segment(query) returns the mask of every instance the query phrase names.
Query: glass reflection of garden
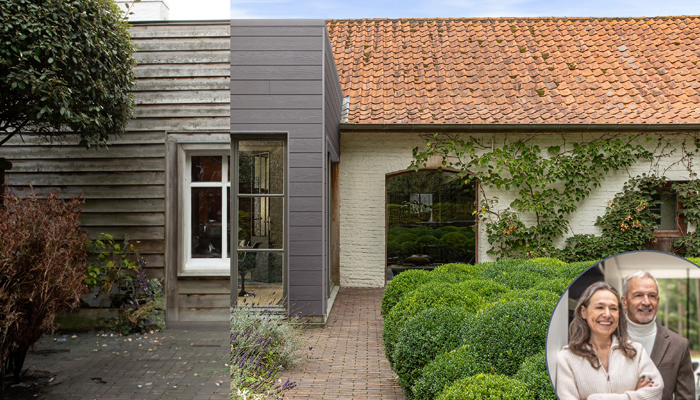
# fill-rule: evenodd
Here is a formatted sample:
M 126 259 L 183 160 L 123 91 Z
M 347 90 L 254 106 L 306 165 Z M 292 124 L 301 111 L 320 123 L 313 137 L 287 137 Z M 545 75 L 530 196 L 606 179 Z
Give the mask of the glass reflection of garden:
M 473 264 L 475 260 L 475 192 L 473 184 L 463 186 L 455 173 L 428 171 L 422 171 L 415 173 L 407 173 L 387 178 L 387 264 L 393 275 L 408 269 L 432 269 L 442 264 L 455 262 Z

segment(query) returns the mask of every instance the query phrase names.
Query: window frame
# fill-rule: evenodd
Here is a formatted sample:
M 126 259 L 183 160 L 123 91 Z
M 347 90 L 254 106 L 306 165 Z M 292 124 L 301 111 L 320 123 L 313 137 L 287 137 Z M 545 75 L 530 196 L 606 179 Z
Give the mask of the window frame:
M 226 225 L 228 224 L 226 213 L 226 187 L 230 188 L 231 182 L 225 180 L 229 175 L 230 168 L 223 169 L 230 154 L 230 142 L 217 142 L 178 142 L 178 192 L 179 232 L 178 237 L 179 251 L 178 276 L 184 277 L 191 276 L 226 277 L 230 275 L 230 255 L 226 254 L 226 246 L 228 242 Z M 222 156 L 222 180 L 217 186 L 217 182 L 200 182 L 194 187 L 222 187 L 222 253 L 228 257 L 214 258 L 191 258 L 192 234 L 191 217 L 192 213 L 191 192 L 192 187 L 191 176 L 191 164 L 193 156 Z M 192 265 L 192 260 L 196 260 Z
M 283 231 L 282 248 L 268 249 L 239 249 L 237 235 L 232 235 L 229 239 L 232 253 L 246 252 L 265 253 L 282 253 L 282 286 L 284 303 L 277 305 L 268 305 L 263 308 L 276 309 L 287 309 L 288 287 L 288 255 L 289 251 L 288 234 L 288 217 L 289 190 L 288 177 L 289 173 L 288 134 L 284 133 L 261 132 L 259 133 L 230 133 L 231 140 L 229 144 L 230 164 L 229 162 L 231 192 L 231 232 L 237 232 L 239 228 L 239 198 L 249 198 L 262 197 L 283 199 Z M 282 141 L 283 158 L 282 194 L 239 194 L 239 176 L 235 168 L 239 163 L 239 157 L 238 150 L 241 141 Z M 230 258 L 230 286 L 231 295 L 230 307 L 238 307 L 238 265 L 238 256 Z

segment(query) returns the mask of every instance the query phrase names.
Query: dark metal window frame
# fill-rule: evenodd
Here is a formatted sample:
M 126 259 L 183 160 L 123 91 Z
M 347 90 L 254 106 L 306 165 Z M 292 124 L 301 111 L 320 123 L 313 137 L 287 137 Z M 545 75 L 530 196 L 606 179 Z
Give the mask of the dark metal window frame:
M 229 240 L 231 244 L 231 254 L 235 253 L 235 257 L 231 256 L 230 281 L 231 307 L 238 306 L 238 253 L 243 252 L 268 253 L 282 253 L 283 266 L 283 296 L 285 303 L 278 306 L 265 306 L 271 308 L 286 308 L 286 302 L 288 290 L 288 272 L 287 268 L 288 242 L 288 139 L 288 133 L 231 133 L 231 161 L 229 166 L 231 175 L 231 236 Z M 239 145 L 240 141 L 281 141 L 283 145 L 283 194 L 239 194 L 239 177 L 237 169 L 239 162 Z M 283 198 L 283 237 L 281 249 L 238 249 L 239 209 L 239 198 L 255 198 L 257 197 Z

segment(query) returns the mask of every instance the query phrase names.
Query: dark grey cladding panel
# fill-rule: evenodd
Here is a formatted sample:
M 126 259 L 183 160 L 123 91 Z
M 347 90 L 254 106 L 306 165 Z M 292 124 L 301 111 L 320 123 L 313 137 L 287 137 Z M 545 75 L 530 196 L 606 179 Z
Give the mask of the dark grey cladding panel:
M 289 313 L 292 315 L 297 313 L 306 316 L 316 316 L 318 317 L 323 316 L 323 301 L 310 301 L 294 300 L 290 295 L 289 302 Z
M 289 302 L 300 306 L 303 314 L 321 316 L 324 310 L 327 291 L 324 267 L 325 218 L 323 214 L 325 193 L 324 188 L 326 137 L 338 129 L 340 98 L 339 89 L 325 81 L 330 77 L 337 82 L 337 75 L 329 65 L 332 58 L 324 20 L 231 20 L 231 131 L 237 133 L 287 132 L 288 143 L 287 209 Z M 328 127 L 329 121 L 335 128 Z
M 322 227 L 323 217 L 322 213 L 319 209 L 319 211 L 309 212 L 289 212 L 289 227 Z M 291 236 L 291 239 L 295 239 L 295 236 Z
M 339 158 L 340 146 L 340 141 L 339 124 L 341 119 L 342 109 L 342 92 L 332 50 L 327 32 L 324 32 L 325 41 L 324 42 L 324 135 L 336 154 Z
M 319 280 L 321 269 L 311 269 L 305 270 L 297 269 L 302 266 L 294 266 L 298 268 L 296 268 L 290 272 L 290 281 L 301 282 L 307 284 L 315 283 Z
M 231 51 L 231 65 L 266 66 L 279 66 L 316 65 L 320 65 L 322 62 L 323 51 L 288 51 Z
M 289 182 L 322 182 L 322 177 L 323 171 L 321 167 L 317 168 L 289 168 Z M 290 195 L 298 195 L 298 193 L 293 193 L 290 189 Z M 316 195 L 322 195 L 322 193 L 316 193 Z M 309 193 L 308 195 L 313 195 Z
M 231 80 L 232 84 L 236 80 L 255 80 L 272 81 L 276 80 L 283 81 L 288 80 L 292 81 L 297 80 L 311 80 L 318 79 L 318 82 L 321 82 L 320 76 L 321 76 L 323 67 L 320 65 L 282 66 L 261 66 L 239 65 L 231 64 Z M 319 89 L 319 94 L 322 92 Z
M 290 240 L 289 256 L 322 256 L 322 250 L 320 246 L 318 241 L 298 241 Z M 321 229 L 319 226 L 319 230 Z
M 323 153 L 319 152 L 323 148 L 310 148 L 305 151 L 312 151 L 316 150 L 315 153 L 308 152 L 304 152 L 296 153 L 294 159 L 290 159 L 289 166 L 292 168 L 302 167 L 319 168 L 323 167 L 324 160 Z
M 319 123 L 320 128 L 322 113 L 322 109 L 302 109 L 298 110 L 276 109 L 277 110 L 269 109 L 231 109 L 231 124 L 238 123 L 259 124 L 257 131 L 262 131 L 269 132 L 268 124 L 302 124 Z
M 299 152 L 311 151 L 314 149 L 323 149 L 323 139 L 291 139 L 288 143 L 288 147 L 290 152 L 298 153 Z
M 289 262 L 290 270 L 301 271 L 318 271 L 322 270 L 323 266 L 323 261 L 322 257 L 318 256 L 289 256 Z
M 290 196 L 289 201 L 289 212 L 316 212 L 322 209 L 323 198 L 319 196 L 311 197 L 294 197 Z
M 291 182 L 288 184 L 289 190 L 289 196 L 307 196 L 318 196 L 322 191 L 322 184 L 319 180 L 319 182 Z
M 297 37 L 275 37 L 267 36 L 265 37 L 250 37 L 246 40 L 231 40 L 231 51 L 298 51 L 309 50 L 318 51 L 320 38 L 317 36 Z
M 319 94 L 322 90 L 322 82 L 318 80 L 310 80 L 306 81 L 302 80 L 288 80 L 286 81 L 274 81 L 270 82 L 270 94 Z
M 320 109 L 322 105 L 321 103 L 323 99 L 321 95 L 296 95 L 292 94 L 288 95 L 256 94 L 231 94 L 231 108 L 242 109 L 312 109 L 316 108 Z
M 292 280 L 290 275 L 289 298 L 298 301 L 311 301 L 323 298 L 322 286 L 320 281 L 321 279 L 320 273 L 318 278 L 319 282 L 298 282 L 302 285 L 296 286 Z

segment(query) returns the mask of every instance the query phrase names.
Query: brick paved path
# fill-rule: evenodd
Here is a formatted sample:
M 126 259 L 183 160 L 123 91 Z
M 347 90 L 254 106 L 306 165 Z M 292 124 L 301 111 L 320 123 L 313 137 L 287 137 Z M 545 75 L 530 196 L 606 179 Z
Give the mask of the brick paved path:
M 112 332 L 100 336 L 94 332 L 63 335 L 50 335 L 43 338 L 35 350 L 28 353 L 24 366 L 31 371 L 48 371 L 47 377 L 52 380 L 48 386 L 35 390 L 34 394 L 24 392 L 22 398 L 61 400 L 100 399 L 110 400 L 133 399 L 229 399 L 230 382 L 229 361 L 230 348 L 228 344 L 230 329 L 227 322 L 221 323 L 193 324 L 179 323 L 170 325 L 175 327 L 151 334 L 120 337 Z
M 385 357 L 381 336 L 383 319 L 380 312 L 383 289 L 361 289 L 341 288 L 339 292 L 325 328 L 313 330 L 307 346 L 314 348 L 306 353 L 312 358 L 287 372 L 290 378 L 299 385 L 284 396 L 291 400 L 323 400 L 368 399 L 403 400 L 404 396 L 394 374 Z

